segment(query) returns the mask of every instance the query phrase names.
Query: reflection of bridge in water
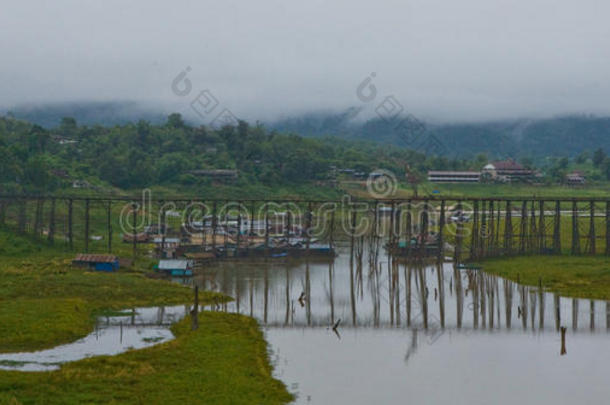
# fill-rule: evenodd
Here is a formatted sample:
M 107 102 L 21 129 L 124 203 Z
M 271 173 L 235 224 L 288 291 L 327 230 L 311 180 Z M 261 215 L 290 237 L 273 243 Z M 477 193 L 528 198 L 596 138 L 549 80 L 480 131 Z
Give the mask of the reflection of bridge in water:
M 556 331 L 565 326 L 575 331 L 600 332 L 610 329 L 610 302 L 560 297 L 536 287 L 526 287 L 477 270 L 460 270 L 452 264 L 415 265 L 399 263 L 380 253 L 376 260 L 369 262 L 368 257 L 350 259 L 348 249 L 340 249 L 340 254 L 333 263 L 285 262 L 259 262 L 219 263 L 195 281 L 205 288 L 216 290 L 234 297 L 235 301 L 222 305 L 220 309 L 254 316 L 267 326 L 285 328 L 328 327 L 340 320 L 340 328 L 405 328 L 421 330 L 431 339 L 447 330 L 527 331 L 531 332 Z

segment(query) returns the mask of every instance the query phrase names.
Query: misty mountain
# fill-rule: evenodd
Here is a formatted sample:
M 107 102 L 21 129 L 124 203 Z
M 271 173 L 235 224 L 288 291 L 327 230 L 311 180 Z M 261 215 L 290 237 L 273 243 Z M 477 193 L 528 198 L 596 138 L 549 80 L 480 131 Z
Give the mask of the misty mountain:
M 148 107 L 136 102 L 130 101 L 98 102 L 88 101 L 84 102 L 73 102 L 25 105 L 16 106 L 0 112 L 49 128 L 58 127 L 62 118 L 67 117 L 75 118 L 79 124 L 88 125 L 117 125 L 144 120 L 157 124 L 165 121 L 168 114 L 156 108 Z
M 521 157 L 574 156 L 585 150 L 591 151 L 600 147 L 610 152 L 610 117 L 600 117 L 585 115 L 576 115 L 542 119 L 520 119 L 478 123 L 440 124 L 421 123 L 411 116 L 407 130 L 397 131 L 397 121 L 375 118 L 363 121 L 354 119 L 361 111 L 356 108 L 351 108 L 339 113 L 311 113 L 288 117 L 264 123 L 268 128 L 283 132 L 291 132 L 310 137 L 334 136 L 348 140 L 371 141 L 383 144 L 390 144 L 429 153 L 436 153 L 451 157 L 471 157 L 479 153 L 486 153 L 491 157 L 501 158 L 512 157 L 517 158 Z M 45 104 L 14 107 L 8 110 L 14 116 L 49 128 L 57 126 L 63 117 L 74 117 L 80 125 L 112 125 L 145 120 L 155 124 L 164 123 L 170 110 L 159 107 L 152 107 L 129 101 L 111 102 L 82 102 Z M 200 125 L 185 116 L 185 121 L 194 125 Z M 440 146 L 431 149 L 429 144 L 436 141 Z
M 600 148 L 610 151 L 610 117 L 600 117 L 580 115 L 558 117 L 545 119 L 520 119 L 492 122 L 449 124 L 423 124 L 426 128 L 413 133 L 411 137 L 396 129 L 396 121 L 377 118 L 358 123 L 353 120 L 353 109 L 341 114 L 310 114 L 282 119 L 268 124 L 275 129 L 287 132 L 294 132 L 306 136 L 338 136 L 345 139 L 373 141 L 407 147 L 426 151 L 426 143 L 433 139 L 442 146 L 436 149 L 449 156 L 470 157 L 479 153 L 486 153 L 496 158 L 517 157 L 573 156 L 585 150 L 591 151 Z M 416 123 L 416 118 L 410 119 Z

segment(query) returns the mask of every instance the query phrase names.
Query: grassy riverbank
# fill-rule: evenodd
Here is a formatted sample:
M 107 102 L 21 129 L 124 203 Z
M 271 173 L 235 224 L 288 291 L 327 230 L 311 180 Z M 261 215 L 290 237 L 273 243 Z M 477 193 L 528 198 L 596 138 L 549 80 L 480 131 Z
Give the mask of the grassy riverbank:
M 0 371 L 0 403 L 62 403 L 191 403 L 204 401 L 208 403 L 282 403 L 290 400 L 290 396 L 281 382 L 272 378 L 265 342 L 255 320 L 238 315 L 205 312 L 200 317 L 200 329 L 191 333 L 189 319 L 185 320 L 172 327 L 177 339 L 148 349 L 132 351 L 112 357 L 99 357 L 66 364 L 58 371 L 38 373 Z M 47 348 L 79 339 L 92 331 L 97 316 L 117 310 L 146 306 L 181 304 L 192 302 L 192 289 L 165 281 L 147 279 L 141 269 L 129 269 L 114 273 L 90 272 L 70 267 L 72 255 L 26 238 L 17 237 L 5 231 L 0 232 L 0 352 L 28 351 Z M 229 298 L 216 293 L 200 292 L 200 304 L 220 302 Z
M 217 404 L 279 404 L 289 402 L 292 398 L 282 383 L 271 378 L 271 368 L 267 360 L 266 344 L 255 320 L 239 315 L 209 312 L 204 312 L 200 317 L 200 329 L 194 332 L 190 331 L 190 319 L 183 320 L 171 328 L 177 339 L 150 348 L 131 351 L 117 356 L 93 358 L 67 364 L 57 371 L 42 373 L 0 372 L 0 403 L 12 403 L 69 404 L 91 403 L 152 404 L 196 403 Z
M 541 279 L 544 288 L 563 296 L 604 300 L 610 300 L 610 258 L 601 256 L 525 256 L 521 257 L 489 259 L 482 262 L 484 271 L 527 285 L 538 285 Z

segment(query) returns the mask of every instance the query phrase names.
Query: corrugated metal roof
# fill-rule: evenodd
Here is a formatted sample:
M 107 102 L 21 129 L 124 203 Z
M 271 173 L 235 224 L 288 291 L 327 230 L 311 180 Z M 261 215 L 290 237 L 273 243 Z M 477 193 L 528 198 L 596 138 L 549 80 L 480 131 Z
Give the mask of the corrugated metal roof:
M 439 176 L 451 175 L 454 176 L 480 176 L 480 172 L 474 171 L 428 171 L 428 175 Z
M 162 270 L 181 269 L 187 269 L 188 267 L 188 261 L 186 260 L 173 259 L 169 259 L 167 260 L 160 260 L 158 267 L 158 269 Z
M 117 256 L 113 255 L 93 254 L 77 254 L 76 259 L 75 257 L 74 261 L 85 262 L 102 262 L 109 263 L 117 261 Z

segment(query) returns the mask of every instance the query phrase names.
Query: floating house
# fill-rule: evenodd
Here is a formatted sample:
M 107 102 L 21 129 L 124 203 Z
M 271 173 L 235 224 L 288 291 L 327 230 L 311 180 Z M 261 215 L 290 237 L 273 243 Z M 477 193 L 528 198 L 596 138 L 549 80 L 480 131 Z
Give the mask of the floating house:
M 192 266 L 192 262 L 188 260 L 180 259 L 168 259 L 166 260 L 160 260 L 157 269 L 160 272 L 166 273 L 167 275 L 179 277 L 189 276 L 193 276 Z
M 118 257 L 113 255 L 93 254 L 78 254 L 74 260 L 72 261 L 72 265 L 79 267 L 83 267 L 100 271 L 113 272 L 118 270 L 120 266 Z

